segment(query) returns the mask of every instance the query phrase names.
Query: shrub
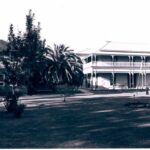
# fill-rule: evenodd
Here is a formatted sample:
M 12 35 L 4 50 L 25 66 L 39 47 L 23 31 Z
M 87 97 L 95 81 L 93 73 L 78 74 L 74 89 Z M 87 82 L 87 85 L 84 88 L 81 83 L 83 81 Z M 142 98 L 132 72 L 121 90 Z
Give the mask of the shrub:
M 18 86 L 20 87 L 16 87 L 15 90 L 16 96 L 19 97 L 25 95 L 27 95 L 27 88 L 24 86 Z
M 5 96 L 9 95 L 10 92 L 11 94 L 11 90 L 10 86 L 6 85 L 4 86 L 0 86 L 0 96 Z
M 57 93 L 60 94 L 73 94 L 77 92 L 75 89 L 75 86 L 61 85 L 57 85 L 56 88 Z
M 25 106 L 24 104 L 20 104 L 18 105 L 17 106 L 15 110 L 14 109 L 14 114 L 15 118 L 21 118 L 22 114 L 24 110 Z
M 7 93 L 4 93 L 8 95 L 5 96 L 4 103 L 5 107 L 7 111 L 7 112 L 12 113 L 13 113 L 16 118 L 20 118 L 24 110 L 25 106 L 24 104 L 18 104 L 19 97 L 26 94 L 27 92 L 26 88 L 24 87 L 17 87 L 16 86 L 15 91 L 13 94 L 12 89 L 11 87 L 10 87 Z
M 7 112 L 12 113 L 10 112 L 14 112 L 15 108 L 16 110 L 18 99 L 19 98 L 14 95 L 8 95 L 5 97 L 5 101 L 4 104 L 7 111 Z

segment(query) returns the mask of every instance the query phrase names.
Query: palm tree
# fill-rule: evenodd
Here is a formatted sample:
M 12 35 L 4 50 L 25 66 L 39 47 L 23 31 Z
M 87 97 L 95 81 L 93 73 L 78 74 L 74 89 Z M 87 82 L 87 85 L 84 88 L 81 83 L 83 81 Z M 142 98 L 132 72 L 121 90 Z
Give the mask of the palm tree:
M 82 63 L 81 59 L 74 53 L 73 52 L 72 50 L 65 46 L 66 45 L 60 44 L 62 45 L 54 45 L 54 49 L 53 49 L 49 47 L 44 55 L 47 60 L 48 65 L 47 66 L 47 74 L 49 77 L 53 82 L 53 84 L 57 85 L 60 84 L 77 85 L 79 85 L 79 83 L 77 84 L 78 81 L 76 80 L 80 78 L 80 85 L 83 79 L 79 77 L 83 76 L 83 72 Z

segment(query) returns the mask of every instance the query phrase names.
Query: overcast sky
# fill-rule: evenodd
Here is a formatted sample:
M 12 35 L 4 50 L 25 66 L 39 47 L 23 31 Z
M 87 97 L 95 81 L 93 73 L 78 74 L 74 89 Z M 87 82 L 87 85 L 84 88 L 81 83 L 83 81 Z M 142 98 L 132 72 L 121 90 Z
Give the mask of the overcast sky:
M 150 0 L 0 0 L 0 39 L 7 39 L 9 24 L 13 23 L 17 33 L 18 30 L 24 31 L 25 27 L 25 17 L 30 8 L 35 14 L 35 22 L 41 22 L 42 33 L 42 37 L 47 39 L 47 45 L 53 45 L 53 43 L 59 44 L 63 43 L 67 45 L 71 48 L 77 50 L 75 51 L 83 50 L 87 48 L 100 48 L 106 40 L 107 41 L 132 42 L 137 43 L 150 43 Z

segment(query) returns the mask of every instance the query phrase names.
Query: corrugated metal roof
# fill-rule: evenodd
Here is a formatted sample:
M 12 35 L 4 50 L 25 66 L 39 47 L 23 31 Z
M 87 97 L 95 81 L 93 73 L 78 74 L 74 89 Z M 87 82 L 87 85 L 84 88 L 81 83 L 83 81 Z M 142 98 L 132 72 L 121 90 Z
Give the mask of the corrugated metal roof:
M 132 53 L 136 52 L 145 53 L 150 53 L 150 44 L 144 43 L 136 43 L 120 42 L 114 42 L 108 41 L 103 47 L 98 50 L 101 51 L 109 51 L 113 52 L 111 51 L 116 52 L 134 52 Z
M 129 56 L 150 56 L 150 44 L 144 43 L 136 43 L 120 42 L 116 42 L 108 41 L 102 46 L 101 47 L 101 48 L 97 50 L 93 49 L 88 49 L 78 52 L 79 56 L 86 57 L 92 54 L 109 55 L 116 55 L 120 56 L 118 55 Z

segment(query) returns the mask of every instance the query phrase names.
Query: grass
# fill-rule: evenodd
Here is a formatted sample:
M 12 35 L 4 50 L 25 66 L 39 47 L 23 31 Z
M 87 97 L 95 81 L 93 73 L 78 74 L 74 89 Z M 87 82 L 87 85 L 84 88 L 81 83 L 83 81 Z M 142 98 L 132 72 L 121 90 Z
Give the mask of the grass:
M 126 97 L 122 98 L 114 97 L 113 98 L 109 97 L 109 98 L 86 99 L 86 100 L 78 99 L 80 100 L 73 100 L 68 98 L 65 103 L 60 99 L 39 98 L 35 99 L 30 99 L 31 101 L 26 100 L 27 107 L 21 119 L 14 119 L 11 115 L 6 113 L 2 107 L 0 109 L 0 148 L 150 148 L 150 136 L 149 132 L 150 128 L 150 110 L 148 107 L 138 108 L 140 107 L 133 108 L 125 106 L 126 103 L 132 101 L 130 97 Z M 141 97 L 139 99 L 148 103 L 149 103 L 148 97 L 145 99 Z M 43 101 L 43 104 L 39 103 Z

